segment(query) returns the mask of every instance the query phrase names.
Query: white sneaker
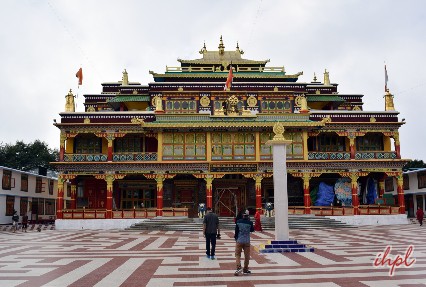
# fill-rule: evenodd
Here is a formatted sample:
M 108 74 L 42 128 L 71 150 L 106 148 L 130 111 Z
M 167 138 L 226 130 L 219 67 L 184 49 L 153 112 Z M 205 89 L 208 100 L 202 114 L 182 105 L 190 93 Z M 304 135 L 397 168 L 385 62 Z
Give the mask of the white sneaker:
M 234 276 L 237 276 L 243 272 L 241 271 L 243 271 L 241 267 L 238 267 L 236 271 L 234 272 Z

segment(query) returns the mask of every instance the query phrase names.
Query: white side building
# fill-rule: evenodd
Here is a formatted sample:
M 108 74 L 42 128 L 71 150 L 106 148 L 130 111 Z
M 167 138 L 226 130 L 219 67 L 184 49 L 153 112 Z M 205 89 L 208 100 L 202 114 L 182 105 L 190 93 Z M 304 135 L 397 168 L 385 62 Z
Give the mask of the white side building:
M 49 176 L 45 176 L 4 167 L 0 166 L 0 173 L 2 180 L 0 192 L 0 224 L 11 224 L 14 210 L 17 210 L 21 223 L 23 215 L 27 214 L 30 221 L 37 222 L 54 221 L 56 216 L 57 183 L 57 178 Z M 66 203 L 70 203 L 71 192 L 70 185 L 65 183 L 64 192 Z

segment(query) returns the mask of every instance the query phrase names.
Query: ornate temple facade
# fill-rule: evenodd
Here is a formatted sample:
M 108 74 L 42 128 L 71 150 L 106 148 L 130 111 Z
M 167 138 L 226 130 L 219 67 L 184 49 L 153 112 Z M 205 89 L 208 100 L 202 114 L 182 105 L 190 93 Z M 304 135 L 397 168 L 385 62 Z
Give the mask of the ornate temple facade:
M 226 50 L 221 37 L 218 49 L 208 50 L 205 44 L 200 51 L 200 59 L 178 59 L 179 67 L 167 67 L 164 73 L 150 72 L 154 81 L 145 85 L 130 81 L 126 69 L 120 81 L 103 83 L 101 94 L 85 94 L 85 112 L 75 112 L 72 91 L 66 97 L 65 112 L 60 113 L 61 121 L 55 124 L 60 131 L 60 158 L 56 165 L 60 173 L 58 190 L 57 219 L 86 218 L 140 218 L 158 216 L 196 216 L 198 204 L 203 203 L 214 208 L 220 216 L 234 216 L 238 208 L 245 206 L 252 211 L 264 208 L 266 203 L 275 201 L 272 175 L 272 147 L 266 143 L 274 137 L 273 127 L 278 121 L 285 127 L 285 139 L 293 141 L 287 148 L 287 165 L 289 212 L 297 214 L 340 215 L 375 214 L 405 214 L 402 168 L 408 160 L 401 159 L 399 129 L 405 123 L 398 119 L 390 92 L 386 90 L 383 111 L 365 111 L 362 94 L 343 94 L 338 92 L 338 85 L 330 81 L 329 72 L 325 71 L 322 79 L 313 78 L 312 82 L 297 82 L 302 72 L 290 74 L 284 68 L 267 66 L 269 60 L 249 60 L 242 57 L 244 53 L 238 46 L 233 50 Z M 332 200 L 330 204 L 317 203 L 318 187 L 321 183 L 335 188 L 337 183 L 347 194 L 347 201 Z M 388 180 L 397 182 L 397 195 L 386 198 L 385 185 Z M 66 208 L 63 202 L 64 182 L 71 183 L 71 204 Z M 377 193 L 370 202 L 365 200 L 367 185 L 376 186 Z

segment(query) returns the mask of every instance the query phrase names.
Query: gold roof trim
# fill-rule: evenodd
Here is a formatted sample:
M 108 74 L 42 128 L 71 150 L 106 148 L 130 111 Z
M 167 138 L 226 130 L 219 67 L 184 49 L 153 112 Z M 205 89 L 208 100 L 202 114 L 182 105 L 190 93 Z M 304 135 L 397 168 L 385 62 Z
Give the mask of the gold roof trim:
M 258 122 L 248 121 L 246 122 L 211 122 L 201 123 L 203 122 L 183 123 L 171 122 L 165 123 L 145 122 L 143 127 L 148 128 L 205 128 L 210 127 L 214 128 L 221 127 L 273 127 L 276 122 Z M 293 127 L 318 127 L 325 126 L 325 122 L 281 122 L 284 127 L 292 128 Z

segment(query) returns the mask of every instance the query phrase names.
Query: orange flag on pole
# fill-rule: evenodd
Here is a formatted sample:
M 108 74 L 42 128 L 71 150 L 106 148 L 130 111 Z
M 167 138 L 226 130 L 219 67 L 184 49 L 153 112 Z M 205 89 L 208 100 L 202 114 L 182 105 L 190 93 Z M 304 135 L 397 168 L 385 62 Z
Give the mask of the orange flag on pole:
M 82 85 L 83 76 L 82 69 L 81 67 L 76 74 L 76 76 L 78 79 L 78 85 Z
M 229 88 L 231 87 L 233 79 L 233 71 L 232 66 L 231 64 L 228 75 L 224 88 L 225 91 Z

